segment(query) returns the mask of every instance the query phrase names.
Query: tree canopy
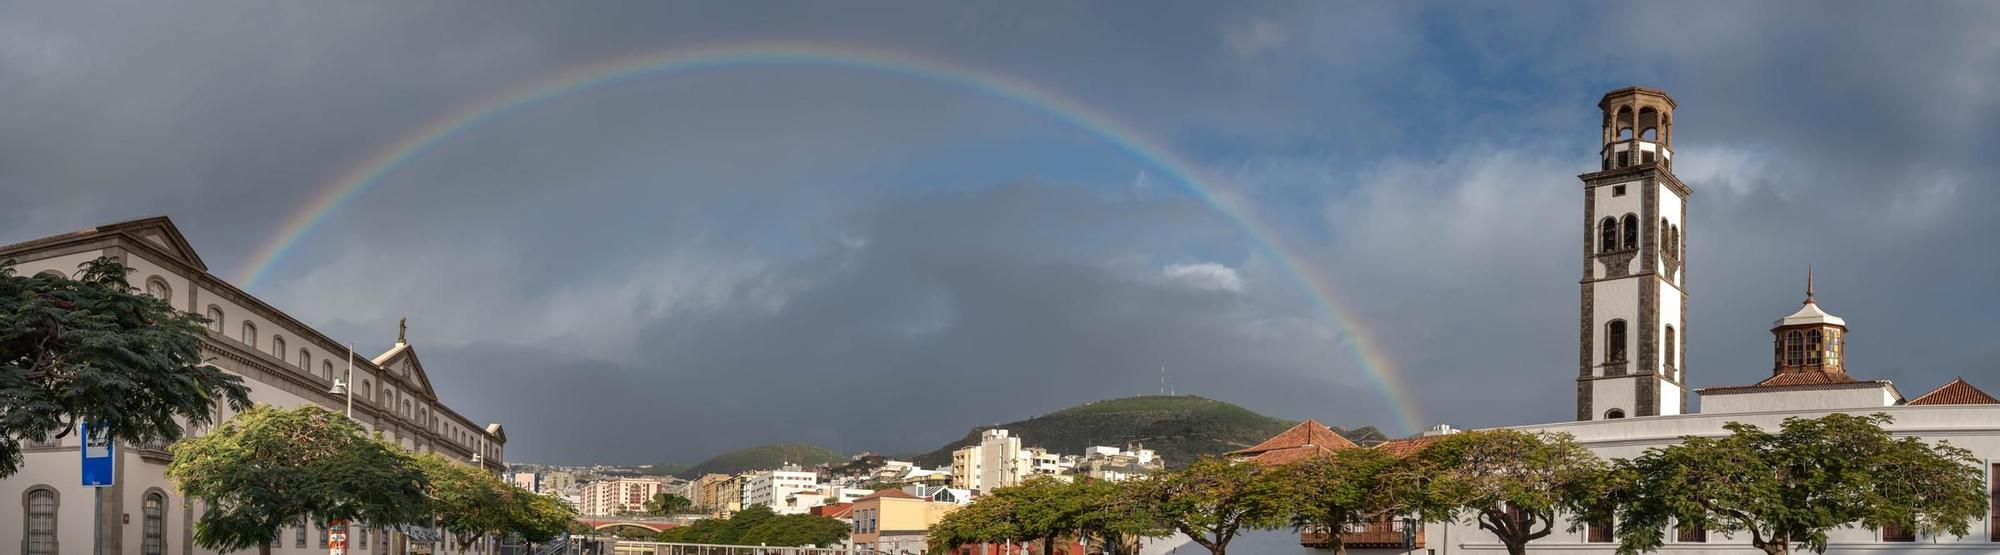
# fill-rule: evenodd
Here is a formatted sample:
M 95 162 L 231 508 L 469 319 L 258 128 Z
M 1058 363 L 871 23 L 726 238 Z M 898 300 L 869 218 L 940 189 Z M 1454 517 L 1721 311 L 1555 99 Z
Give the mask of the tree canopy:
M 731 515 L 729 519 L 704 519 L 687 526 L 670 529 L 658 535 L 660 541 L 733 545 L 802 546 L 834 545 L 847 537 L 850 528 L 839 520 L 813 515 L 777 515 L 767 506 L 755 505 Z
M 1179 471 L 1146 481 L 1140 491 L 1162 519 L 1215 555 L 1225 555 L 1228 545 L 1244 530 L 1277 528 L 1286 525 L 1291 518 L 1283 473 L 1251 463 L 1204 457 Z
M 1349 531 L 1352 525 L 1401 514 L 1417 504 L 1418 475 L 1392 454 L 1376 449 L 1356 448 L 1338 450 L 1328 455 L 1294 463 L 1279 469 L 1287 485 L 1283 490 L 1285 505 L 1296 528 L 1327 531 L 1335 553 L 1346 553 L 1342 532 Z
M 1621 464 L 1620 551 L 1638 552 L 1659 548 L 1670 525 L 1734 534 L 1747 533 L 1753 546 L 1772 554 L 1789 552 L 1794 547 L 1824 553 L 1830 529 L 1857 523 L 1871 529 L 1892 526 L 1925 534 L 1966 535 L 1972 521 L 1986 515 L 1983 473 L 1969 452 L 1942 442 L 1934 446 L 1914 437 L 1896 438 L 1881 427 L 1892 420 L 1886 415 L 1859 416 L 1836 414 L 1814 419 L 1787 418 L 1776 434 L 1741 422 L 1726 425 L 1731 434 L 1720 438 L 1686 437 L 1681 444 L 1649 450 L 1639 458 Z
M 1605 463 L 1566 434 L 1533 433 L 1504 429 L 1463 432 L 1445 436 L 1423 449 L 1411 461 L 1425 482 L 1417 509 L 1429 519 L 1454 521 L 1469 520 L 1495 535 L 1515 555 L 1527 553 L 1526 543 L 1550 535 L 1559 513 L 1587 514 L 1601 501 Z
M 184 425 L 198 428 L 211 425 L 220 402 L 240 411 L 251 403 L 241 379 L 205 363 L 200 350 L 206 318 L 177 311 L 170 301 L 135 292 L 126 279 L 129 269 L 108 257 L 82 263 L 75 277 L 16 276 L 11 261 L 0 263 L 0 479 L 14 474 L 20 466 L 20 440 L 41 441 L 70 434 L 81 421 L 106 428 L 119 441 L 136 444 L 181 438 Z
M 394 446 L 369 437 L 360 426 L 342 415 L 314 406 L 286 409 L 256 404 L 208 434 L 174 443 L 167 474 L 187 497 L 205 503 L 195 528 L 195 542 L 204 547 L 226 551 L 254 548 L 266 553 L 282 527 L 306 519 L 324 522 L 335 519 L 385 526 L 428 523 L 434 512 L 425 492 L 430 484 L 420 464 Z
M 685 513 L 693 506 L 692 501 L 683 496 L 667 493 L 660 493 L 645 502 L 644 507 L 646 514 L 653 516 L 670 516 Z

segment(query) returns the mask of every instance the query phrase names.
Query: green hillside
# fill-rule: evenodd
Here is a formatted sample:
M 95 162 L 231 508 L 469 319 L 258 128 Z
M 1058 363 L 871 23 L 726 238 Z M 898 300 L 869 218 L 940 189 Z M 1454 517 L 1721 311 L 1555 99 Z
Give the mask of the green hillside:
M 975 428 L 962 439 L 913 459 L 919 465 L 929 467 L 950 465 L 952 451 L 975 443 L 983 429 L 1002 428 L 1023 439 L 1023 446 L 1041 447 L 1064 455 L 1080 454 L 1087 447 L 1100 445 L 1121 447 L 1136 441 L 1157 452 L 1171 466 L 1181 466 L 1201 455 L 1215 455 L 1254 445 L 1293 426 L 1298 422 L 1268 417 L 1232 404 L 1194 396 L 1142 396 L 1093 402 L 1012 423 Z
M 849 458 L 837 452 L 817 446 L 801 444 L 778 444 L 741 449 L 720 454 L 675 474 L 683 478 L 692 479 L 709 473 L 732 474 L 746 471 L 775 469 L 787 464 L 794 464 L 805 467 L 826 463 L 844 462 Z

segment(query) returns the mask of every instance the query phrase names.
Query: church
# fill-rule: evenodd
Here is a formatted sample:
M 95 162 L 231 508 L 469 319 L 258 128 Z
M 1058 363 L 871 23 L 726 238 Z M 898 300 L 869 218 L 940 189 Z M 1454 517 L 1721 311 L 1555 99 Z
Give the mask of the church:
M 1992 511 L 1964 537 L 1930 537 L 1897 530 L 1838 529 L 1830 534 L 1829 553 L 1877 553 L 2000 554 L 2000 477 L 2000 401 L 1961 378 L 1907 397 L 1891 380 L 1856 378 L 1845 367 L 1848 324 L 1819 303 L 1809 269 L 1799 309 L 1773 319 L 1768 375 L 1706 376 L 1705 380 L 1742 380 L 1743 385 L 1690 389 L 1685 361 L 1688 321 L 1686 275 L 1690 188 L 1673 175 L 1674 100 L 1662 90 L 1633 86 L 1605 93 L 1597 107 L 1603 112 L 1599 168 L 1582 176 L 1581 266 L 1575 421 L 1517 427 L 1524 431 L 1568 433 L 1603 459 L 1635 458 L 1648 449 L 1677 443 L 1684 436 L 1725 436 L 1725 423 L 1740 422 L 1774 430 L 1788 417 L 1814 418 L 1834 413 L 1891 415 L 1891 433 L 1950 443 L 1973 452 L 1984 468 Z M 1351 552 L 1469 555 L 1506 554 L 1506 549 L 1492 533 L 1464 523 L 1424 525 L 1413 549 L 1402 548 L 1400 522 L 1377 522 L 1348 534 Z M 1561 521 L 1550 535 L 1527 544 L 1530 551 L 1613 555 L 1617 546 L 1612 527 L 1590 526 L 1573 533 Z M 1660 553 L 1760 554 L 1747 539 L 1694 529 L 1671 530 Z M 1294 430 L 1238 454 L 1249 461 L 1280 454 L 1341 447 L 1330 441 L 1285 440 L 1311 437 L 1313 430 Z M 1312 534 L 1276 533 L 1246 537 L 1241 551 L 1257 553 L 1312 553 L 1317 542 Z M 1427 442 L 1420 436 L 1375 447 L 1408 450 Z

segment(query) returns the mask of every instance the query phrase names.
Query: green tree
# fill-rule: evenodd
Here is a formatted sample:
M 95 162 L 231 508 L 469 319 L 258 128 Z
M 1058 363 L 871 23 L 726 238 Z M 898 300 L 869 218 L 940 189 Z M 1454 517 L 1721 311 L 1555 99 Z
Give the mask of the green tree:
M 994 542 L 1007 542 L 1026 537 L 1015 525 L 1014 509 L 1011 499 L 992 495 L 977 497 L 970 503 L 948 513 L 929 529 L 927 536 L 930 551 L 938 553 L 947 552 L 963 545 Z
M 1528 542 L 1550 535 L 1558 513 L 1587 514 L 1605 498 L 1601 488 L 1607 465 L 1566 434 L 1533 433 L 1499 429 L 1466 432 L 1445 436 L 1413 456 L 1411 462 L 1425 481 L 1418 504 L 1419 512 L 1436 521 L 1470 521 L 1499 538 L 1512 555 L 1526 554 Z M 1578 520 L 1571 529 L 1583 526 Z
M 797 546 L 814 545 L 832 545 L 847 537 L 848 526 L 835 519 L 811 515 L 777 515 L 768 506 L 756 505 L 737 512 L 727 519 L 705 519 L 688 526 L 674 528 L 658 534 L 659 541 L 737 545 Z
M 1293 525 L 1302 529 L 1322 530 L 1328 532 L 1335 554 L 1346 553 L 1342 534 L 1352 525 L 1407 512 L 1417 504 L 1417 473 L 1411 471 L 1392 454 L 1377 449 L 1357 448 L 1334 451 L 1328 456 L 1305 460 L 1280 468 L 1290 486 L 1284 489 Z
M 179 312 L 166 300 L 135 292 L 126 279 L 129 269 L 108 257 L 82 263 L 75 279 L 45 275 L 15 276 L 11 260 L 0 264 L 0 479 L 14 474 L 20 466 L 20 440 L 41 441 L 70 434 L 81 421 L 106 428 L 117 440 L 137 444 L 181 438 L 184 425 L 198 428 L 212 424 L 220 401 L 239 411 L 251 403 L 240 378 L 206 364 L 200 352 L 206 318 Z
M 312 405 L 289 410 L 256 404 L 208 434 L 174 443 L 167 474 L 187 497 L 204 501 L 205 507 L 195 526 L 195 543 L 224 552 L 254 548 L 267 554 L 281 527 L 309 518 L 322 522 L 335 519 L 385 526 L 427 523 L 432 513 L 426 495 L 427 479 L 419 464 L 394 446 L 369 437 L 359 425 L 341 415 Z
M 510 530 L 528 542 L 543 543 L 558 538 L 578 522 L 578 514 L 575 508 L 558 498 L 551 495 L 529 493 L 521 490 L 521 495 L 516 495 Z
M 693 505 L 692 501 L 679 495 L 665 493 L 661 493 L 646 501 L 644 508 L 647 515 L 654 516 L 670 516 L 684 513 Z
M 428 484 L 426 491 L 433 524 L 451 533 L 457 551 L 464 552 L 481 536 L 499 536 L 539 524 L 530 520 L 535 516 L 528 513 L 534 494 L 502 481 L 484 470 L 435 454 L 415 456 L 416 465 L 422 470 Z
M 1166 536 L 1171 533 L 1154 508 L 1140 493 L 1141 482 L 1114 482 L 1080 479 L 1072 485 L 1066 499 L 1077 507 L 1071 517 L 1073 526 L 1084 536 L 1097 538 L 1104 547 L 1104 552 L 1111 555 L 1137 555 L 1142 538 Z
M 1244 530 L 1278 528 L 1288 522 L 1286 485 L 1282 473 L 1245 462 L 1237 462 L 1214 458 L 1203 458 L 1178 471 L 1147 480 L 1140 491 L 1162 520 L 1215 555 L 1225 555 L 1228 545 Z
M 1775 435 L 1750 424 L 1728 423 L 1729 436 L 1717 438 L 1687 437 L 1678 445 L 1652 449 L 1621 467 L 1628 479 L 1619 511 L 1621 551 L 1629 553 L 1655 549 L 1663 543 L 1665 530 L 1673 524 L 1732 534 L 1748 532 L 1753 546 L 1771 554 L 1787 553 L 1795 547 L 1824 553 L 1828 529 L 1857 523 L 1872 530 L 1889 525 L 1926 534 L 1966 535 L 1971 522 L 1986 515 L 1981 469 L 1968 451 L 1943 443 L 1932 445 L 1913 437 L 1896 438 L 1881 427 L 1892 419 L 1884 414 L 1861 416 L 1835 414 L 1815 419 L 1787 418 Z

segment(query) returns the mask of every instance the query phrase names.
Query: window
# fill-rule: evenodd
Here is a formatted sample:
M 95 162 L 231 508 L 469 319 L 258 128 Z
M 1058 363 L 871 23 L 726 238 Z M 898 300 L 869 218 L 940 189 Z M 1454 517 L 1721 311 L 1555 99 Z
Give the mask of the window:
M 164 495 L 156 491 L 146 494 L 142 504 L 143 516 L 143 532 L 142 555 L 163 555 L 165 551 L 163 532 L 163 521 L 165 504 Z
M 241 335 L 240 339 L 244 344 L 253 349 L 257 348 L 257 331 L 256 327 L 253 323 L 246 321 L 241 328 Z
M 1655 153 L 1652 151 L 1641 151 L 1641 164 L 1649 164 L 1654 162 L 1655 158 Z
M 1607 253 L 1616 250 L 1616 240 L 1617 236 L 1616 223 L 1614 219 L 1607 217 L 1602 220 L 1600 224 L 1599 241 L 1599 251 Z
M 146 293 L 150 296 L 163 300 L 171 300 L 171 289 L 165 281 L 158 277 L 152 277 L 147 280 L 146 285 Z
M 1671 254 L 1671 249 L 1668 243 L 1668 237 L 1670 225 L 1667 219 L 1663 217 L 1660 221 L 1659 231 L 1657 237 L 1660 243 L 1661 254 L 1666 255 Z
M 272 345 L 272 355 L 282 361 L 286 355 L 286 344 L 283 336 L 274 335 Z
M 1904 529 L 1891 523 L 1883 527 L 1881 531 L 1883 542 L 1914 542 L 1916 539 L 1914 531 Z
M 1617 167 L 1624 167 L 1630 165 L 1630 151 L 1619 151 L 1617 154 Z
M 1613 542 L 1614 532 L 1614 528 L 1611 522 L 1607 521 L 1601 521 L 1599 522 L 1592 522 L 1587 525 L 1585 541 L 1589 543 L 1609 543 Z
M 322 363 L 322 377 L 329 382 L 333 381 L 334 377 L 334 371 L 330 360 L 324 360 Z M 351 383 L 348 387 L 352 387 Z
M 212 332 L 220 334 L 224 329 L 224 315 L 222 310 L 218 306 L 210 305 L 207 311 L 207 317 L 210 321 L 207 328 Z
M 1676 541 L 1682 543 L 1707 543 L 1707 537 L 1705 528 L 1699 526 L 1685 525 L 1679 525 L 1676 531 Z
M 295 548 L 306 548 L 307 526 L 306 518 L 302 516 L 297 521 L 295 535 Z
M 324 549 L 329 547 L 329 537 L 330 535 L 324 523 L 317 523 L 315 528 L 319 539 L 319 547 Z
M 1806 363 L 1816 365 L 1822 363 L 1823 347 L 1821 330 L 1811 330 L 1806 333 Z
M 1664 357 L 1665 365 L 1671 368 L 1678 367 L 1676 355 L 1677 350 L 1676 335 L 1676 329 L 1671 325 L 1666 325 L 1664 332 Z
M 1622 320 L 1613 320 L 1607 324 L 1606 350 L 1607 356 L 1606 362 L 1624 362 L 1626 358 L 1626 322 Z
M 1625 412 L 1621 409 L 1611 409 L 1605 413 L 1605 419 L 1621 419 L 1626 417 Z
M 1638 220 L 1634 214 L 1626 214 L 1623 219 L 1623 240 L 1621 247 L 1625 249 L 1632 249 L 1637 248 L 1639 233 Z
M 1625 185 L 1615 185 L 1612 190 L 1613 190 L 1613 196 L 1616 197 L 1624 196 L 1626 194 L 1627 188 Z
M 1804 358 L 1804 338 L 1802 332 L 1794 330 L 1785 335 L 1785 366 L 1798 366 L 1803 364 Z
M 364 550 L 368 548 L 369 529 L 364 527 L 359 529 L 358 538 L 358 548 Z
M 301 369 L 310 370 L 310 358 L 309 349 L 301 348 L 298 352 L 298 364 Z
M 1839 331 L 1829 329 L 1826 333 L 1826 364 L 1829 366 L 1839 366 L 1840 360 L 1844 340 Z
M 1989 499 L 1992 506 L 1989 512 L 1989 541 L 2000 542 L 2000 463 L 1991 465 L 1989 477 L 1992 486 Z
M 1671 227 L 1668 235 L 1669 239 L 1670 251 L 1676 259 L 1681 258 L 1681 251 L 1682 247 L 1681 240 L 1681 235 L 1677 225 Z
M 29 490 L 25 495 L 27 514 L 25 536 L 26 553 L 32 555 L 55 555 L 58 551 L 57 529 L 58 499 L 55 491 L 45 486 L 38 486 Z

